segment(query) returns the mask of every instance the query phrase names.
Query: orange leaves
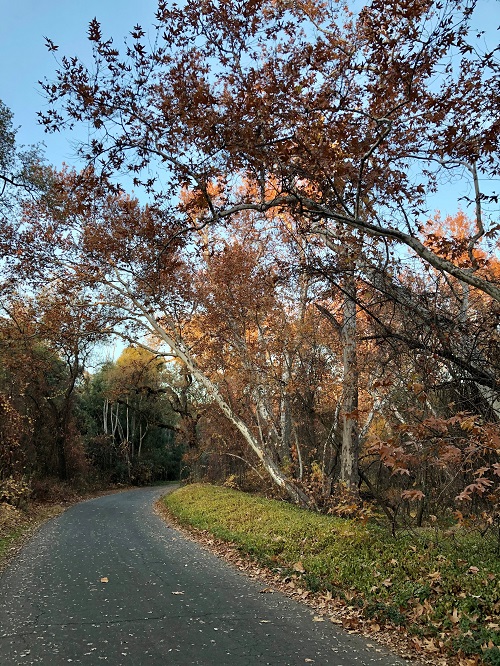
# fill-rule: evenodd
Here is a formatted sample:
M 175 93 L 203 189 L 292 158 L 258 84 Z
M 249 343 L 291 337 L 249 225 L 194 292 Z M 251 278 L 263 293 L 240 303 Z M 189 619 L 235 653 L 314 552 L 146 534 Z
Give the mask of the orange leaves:
M 403 499 L 413 501 L 418 501 L 424 498 L 425 496 L 423 492 L 421 490 L 411 489 L 412 490 L 407 490 L 403 491 L 401 495 Z
M 183 187 L 180 192 L 181 210 L 189 214 L 193 220 L 205 213 L 209 212 L 210 206 L 214 205 L 219 206 L 223 203 L 226 185 L 224 179 L 220 177 L 218 179 L 210 180 L 203 185 L 200 185 L 196 188 L 191 188 Z
M 464 418 L 459 424 L 460 428 L 465 431 L 468 432 L 473 432 L 476 426 L 476 422 L 477 418 L 476 416 L 469 416 L 471 417 Z
M 480 477 L 475 480 L 475 482 L 470 484 L 457 496 L 457 500 L 462 501 L 469 501 L 474 493 L 481 495 L 483 495 L 487 489 L 493 485 L 493 481 L 484 477 Z
M 389 441 L 385 442 L 375 438 L 372 442 L 368 452 L 378 454 L 385 465 L 390 469 L 392 474 L 400 474 L 409 475 L 409 464 L 411 460 L 411 456 L 407 454 L 402 446 L 395 445 L 394 441 Z
M 497 484 L 496 479 L 500 474 L 500 464 L 490 457 L 497 450 L 500 434 L 500 427 L 494 423 L 485 423 L 476 415 L 464 412 L 458 412 L 453 416 L 445 418 L 432 414 L 423 418 L 423 412 L 418 412 L 420 420 L 413 423 L 406 423 L 398 425 L 399 435 L 383 440 L 372 436 L 369 452 L 378 455 L 386 467 L 394 474 L 403 474 L 418 478 L 420 465 L 426 465 L 445 470 L 454 475 L 459 467 L 466 482 L 460 492 L 456 492 L 455 500 L 459 502 L 469 502 L 475 494 L 494 504 L 497 496 Z M 419 488 L 417 482 L 411 487 L 402 487 L 400 496 L 402 501 L 415 502 L 432 497 L 432 489 Z M 412 385 L 415 392 L 420 395 L 421 385 Z M 459 520 L 463 520 L 463 514 L 458 511 Z
M 470 246 L 471 240 L 476 234 L 475 222 L 466 216 L 462 210 L 452 216 L 448 214 L 443 221 L 439 215 L 427 223 L 428 230 L 425 236 L 426 245 L 442 256 L 451 260 L 463 267 L 471 267 L 471 256 L 473 261 L 485 265 L 487 261 L 487 254 L 483 248 L 475 246 L 471 255 Z

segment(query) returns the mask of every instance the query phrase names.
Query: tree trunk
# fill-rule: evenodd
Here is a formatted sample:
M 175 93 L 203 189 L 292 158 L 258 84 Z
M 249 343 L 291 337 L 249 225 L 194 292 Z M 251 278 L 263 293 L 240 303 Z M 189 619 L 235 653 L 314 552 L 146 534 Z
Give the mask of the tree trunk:
M 280 440 L 279 453 L 280 461 L 286 465 L 291 465 L 291 456 L 292 420 L 290 400 L 288 393 L 288 387 L 290 380 L 290 373 L 288 365 L 289 361 L 288 355 L 286 355 L 285 362 L 285 368 L 282 374 L 282 385 L 280 412 Z
M 276 485 L 284 490 L 292 501 L 306 508 L 315 508 L 314 502 L 295 484 L 286 477 L 276 463 L 261 446 L 249 427 L 233 410 L 224 398 L 217 387 L 201 370 L 182 341 L 174 338 L 163 328 L 149 312 L 145 312 L 139 303 L 133 298 L 134 305 L 140 309 L 154 332 L 165 342 L 186 366 L 194 377 L 201 383 L 231 423 L 233 423 L 262 463 L 263 467 Z
M 357 486 L 359 477 L 358 467 L 359 449 L 358 422 L 358 382 L 357 349 L 356 296 L 356 282 L 354 273 L 348 272 L 344 280 L 344 289 L 345 297 L 343 307 L 343 319 L 341 336 L 343 351 L 343 392 L 342 419 L 342 442 L 340 460 L 340 481 L 348 487 L 354 490 Z

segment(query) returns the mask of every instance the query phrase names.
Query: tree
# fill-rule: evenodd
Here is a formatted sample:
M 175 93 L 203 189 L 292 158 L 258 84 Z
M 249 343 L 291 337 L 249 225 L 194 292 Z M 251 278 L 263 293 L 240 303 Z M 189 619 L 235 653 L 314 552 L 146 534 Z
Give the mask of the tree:
M 175 442 L 174 438 L 178 430 L 175 417 L 167 397 L 167 382 L 171 381 L 162 358 L 141 348 L 130 347 L 125 349 L 115 363 L 107 362 L 98 373 L 90 378 L 83 394 L 83 410 L 90 419 L 87 429 L 87 444 L 92 460 L 97 468 L 115 480 L 142 483 L 157 479 L 178 478 L 182 442 Z
M 135 26 L 123 58 L 95 19 L 88 28 L 94 51 L 94 67 L 89 69 L 76 58 L 62 58 L 56 80 L 43 85 L 52 108 L 40 117 L 49 132 L 82 120 L 92 125 L 96 137 L 81 152 L 107 175 L 125 169 L 161 201 L 173 201 L 181 184 L 196 192 L 191 207 L 181 206 L 181 222 L 187 227 L 227 221 L 241 210 L 286 209 L 300 217 L 301 234 L 335 243 L 339 224 L 388 241 L 390 247 L 404 245 L 434 267 L 500 300 L 497 282 L 477 274 L 474 255 L 477 242 L 488 232 L 482 208 L 485 201 L 496 201 L 496 195 L 480 191 L 480 178 L 498 177 L 498 122 L 482 110 L 498 108 L 498 49 L 480 54 L 471 44 L 474 3 L 373 2 L 354 13 L 334 3 L 267 1 L 217 4 L 206 0 L 201 3 L 187 2 L 180 8 L 160 0 L 156 16 L 157 36 L 148 51 L 143 28 Z M 460 266 L 426 244 L 422 217 L 427 193 L 435 192 L 444 176 L 472 186 L 476 228 L 467 238 L 470 266 Z M 253 190 L 238 188 L 236 175 L 256 184 Z M 50 51 L 58 48 L 48 40 Z
M 338 456 L 327 453 L 333 443 L 339 445 L 334 426 L 340 412 L 332 397 L 320 398 L 323 391 L 338 398 L 342 323 L 333 324 L 336 336 L 321 330 L 318 311 L 328 312 L 327 321 L 335 320 L 334 308 L 342 307 L 345 269 L 342 252 L 336 264 L 321 246 L 308 245 L 307 261 L 302 264 L 290 250 L 292 234 L 282 215 L 263 219 L 249 212 L 234 221 L 231 238 L 221 230 L 206 229 L 197 243 L 183 245 L 170 226 L 171 220 L 154 207 L 141 208 L 135 200 L 109 192 L 92 174 L 63 173 L 53 178 L 59 187 L 36 204 L 26 207 L 22 227 L 18 230 L 16 260 L 21 268 L 28 262 L 34 282 L 46 280 L 48 266 L 70 292 L 76 287 L 89 289 L 87 305 L 103 307 L 114 313 L 108 325 L 120 323 L 122 336 L 138 340 L 144 331 L 169 345 L 153 348 L 148 340 L 140 340 L 151 352 L 180 357 L 185 372 L 227 416 L 274 481 L 293 498 L 311 506 L 318 496 L 306 477 L 319 478 L 317 470 L 322 470 L 321 490 L 331 488 L 330 477 L 336 470 Z M 453 291 L 427 291 L 435 286 L 429 274 L 401 273 L 397 280 L 387 272 L 370 271 L 367 251 L 352 272 L 356 282 L 355 294 L 358 366 L 362 372 L 358 414 L 350 414 L 362 436 L 362 479 L 384 501 L 367 472 L 375 454 L 391 465 L 395 458 L 384 454 L 399 447 L 394 444 L 372 449 L 372 459 L 366 458 L 366 439 L 376 414 L 386 420 L 388 441 L 392 438 L 393 414 L 415 406 L 396 393 L 408 383 L 402 371 L 412 376 L 415 387 L 422 379 L 433 387 L 444 379 L 445 361 L 465 368 L 466 357 L 450 356 L 452 345 L 446 334 L 446 320 L 457 306 Z M 126 393 L 118 417 L 123 434 L 127 429 Z M 406 312 L 410 304 L 422 323 L 412 329 Z M 151 268 L 152 250 L 162 246 L 161 261 Z M 417 407 L 421 397 L 434 408 L 427 388 L 415 396 Z M 175 410 L 185 411 L 180 400 L 165 391 Z M 312 423 L 311 445 L 305 437 L 307 422 Z M 408 491 L 409 487 L 391 482 L 391 490 Z M 385 344 L 380 351 L 369 344 L 378 338 Z M 384 280 L 376 289 L 370 286 L 376 275 Z M 167 232 L 173 240 L 166 248 L 161 244 Z M 288 424 L 299 438 L 290 441 Z M 322 436 L 321 453 L 313 439 Z M 225 450 L 224 454 L 241 455 L 241 450 Z M 321 409 L 330 411 L 322 425 Z M 412 347 L 421 353 L 412 357 Z M 366 250 L 376 251 L 365 243 Z
M 13 124 L 13 115 L 9 108 L 0 100 L 0 220 L 11 213 L 20 196 L 32 195 L 39 191 L 44 185 L 45 169 L 41 152 L 37 145 L 26 148 L 16 146 L 16 130 Z
M 3 390 L 14 402 L 15 407 L 30 425 L 30 434 L 23 439 L 26 450 L 27 472 L 41 476 L 56 476 L 62 480 L 76 476 L 85 470 L 85 460 L 76 416 L 79 387 L 87 360 L 97 343 L 106 337 L 102 308 L 86 312 L 81 290 L 76 286 L 70 295 L 64 288 L 58 293 L 50 289 L 28 296 L 19 292 L 3 297 L 1 305 L 3 313 L 0 323 L 0 365 L 3 377 Z
M 52 108 L 41 117 L 48 131 L 82 120 L 94 127 L 93 141 L 81 150 L 91 165 L 81 174 L 52 174 L 55 187 L 35 208 L 27 206 L 23 229 L 13 233 L 16 262 L 26 262 L 36 240 L 41 281 L 47 264 L 66 281 L 84 280 L 95 301 L 115 307 L 125 337 L 137 340 L 141 330 L 158 337 L 221 408 L 278 485 L 304 505 L 309 501 L 275 458 L 279 446 L 266 449 L 252 419 L 252 411 L 239 410 L 197 346 L 204 336 L 192 340 L 192 323 L 206 315 L 208 337 L 219 335 L 220 312 L 207 316 L 209 289 L 204 295 L 196 283 L 199 261 L 191 241 L 213 228 L 200 252 L 206 259 L 219 250 L 213 241 L 233 232 L 251 213 L 261 231 L 278 219 L 297 240 L 302 285 L 308 285 L 309 254 L 343 298 L 344 398 L 344 480 L 351 485 L 356 481 L 358 389 L 357 330 L 360 313 L 368 309 L 362 289 L 390 297 L 399 316 L 408 303 L 431 330 L 435 318 L 423 295 L 415 295 L 393 277 L 401 244 L 434 270 L 498 301 L 500 297 L 490 255 L 481 257 L 480 239 L 494 240 L 495 228 L 488 225 L 482 206 L 494 197 L 480 191 L 480 176 L 497 176 L 498 124 L 480 111 L 498 103 L 493 74 L 498 70 L 494 52 L 480 54 L 469 46 L 473 4 L 413 2 L 373 3 L 353 15 L 335 5 L 266 1 L 217 5 L 207 1 L 171 7 L 160 1 L 157 15 L 158 37 L 150 51 L 144 44 L 144 30 L 136 26 L 124 57 L 102 35 L 98 21 L 91 22 L 88 36 L 94 47 L 94 68 L 88 69 L 76 59 L 62 58 L 56 81 L 44 84 Z M 281 442 L 289 439 L 290 339 L 276 337 L 282 350 L 266 350 L 281 373 L 279 382 L 267 375 L 265 390 L 257 356 L 243 338 L 228 302 L 225 329 L 232 360 L 239 355 L 238 381 L 249 377 L 254 410 L 272 426 L 275 407 L 281 403 Z M 474 227 L 460 242 L 467 259 L 449 252 L 426 225 L 426 194 L 436 190 L 444 173 L 473 186 Z M 151 204 L 143 209 L 108 180 L 125 170 L 152 195 Z M 444 336 L 437 347 L 443 358 L 487 381 L 487 374 L 456 345 L 444 344 Z M 388 305 L 377 323 L 377 334 L 393 335 Z M 241 273 L 249 289 L 239 305 L 251 303 L 253 275 Z M 272 313 L 274 298 L 258 292 L 258 302 Z M 61 252 L 54 257 L 50 249 L 55 243 Z M 238 245 L 227 243 L 228 257 Z M 397 329 L 400 343 L 409 340 Z

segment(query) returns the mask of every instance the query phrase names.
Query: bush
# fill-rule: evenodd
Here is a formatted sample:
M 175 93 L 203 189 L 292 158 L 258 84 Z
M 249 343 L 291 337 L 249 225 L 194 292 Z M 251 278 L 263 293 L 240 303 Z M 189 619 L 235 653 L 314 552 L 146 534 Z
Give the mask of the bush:
M 0 502 L 4 502 L 17 508 L 25 508 L 27 505 L 32 493 L 32 489 L 28 480 L 24 478 L 17 479 L 12 476 L 0 481 Z

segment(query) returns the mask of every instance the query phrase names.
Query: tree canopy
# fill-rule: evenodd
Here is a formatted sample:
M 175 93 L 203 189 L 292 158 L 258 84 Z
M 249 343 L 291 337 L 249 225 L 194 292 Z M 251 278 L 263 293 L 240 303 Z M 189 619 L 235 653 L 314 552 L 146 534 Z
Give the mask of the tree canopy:
M 495 181 L 498 174 L 498 48 L 480 50 L 473 25 L 475 2 L 373 1 L 351 8 L 332 2 L 266 0 L 170 3 L 159 0 L 153 39 L 135 25 L 122 52 L 94 19 L 88 27 L 94 55 L 89 65 L 68 54 L 59 59 L 55 78 L 42 84 L 50 106 L 39 117 L 47 131 L 68 131 L 83 122 L 91 139 L 79 148 L 85 165 L 80 171 L 54 168 L 45 172 L 48 185 L 36 198 L 23 202 L 22 215 L 5 221 L 8 272 L 38 291 L 55 284 L 67 294 L 80 293 L 80 307 L 101 317 L 96 330 L 116 333 L 154 357 L 175 358 L 180 369 L 167 386 L 150 386 L 150 394 L 167 399 L 189 441 L 189 460 L 215 455 L 241 461 L 250 475 L 264 471 L 278 490 L 304 506 L 335 510 L 340 484 L 358 507 L 361 491 L 377 501 L 394 525 L 401 511 L 421 522 L 445 494 L 450 508 L 459 502 L 498 503 L 498 331 L 500 299 Z M 116 388 L 115 434 L 131 428 L 132 393 Z M 457 195 L 449 217 L 435 215 L 436 195 L 452 182 Z M 115 367 L 134 385 L 131 360 Z M 135 385 L 134 400 L 144 397 L 145 386 Z M 47 47 L 57 55 L 58 47 L 48 39 Z

